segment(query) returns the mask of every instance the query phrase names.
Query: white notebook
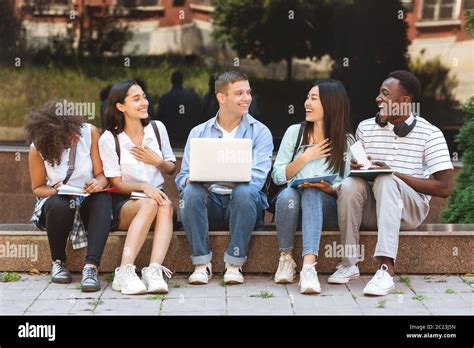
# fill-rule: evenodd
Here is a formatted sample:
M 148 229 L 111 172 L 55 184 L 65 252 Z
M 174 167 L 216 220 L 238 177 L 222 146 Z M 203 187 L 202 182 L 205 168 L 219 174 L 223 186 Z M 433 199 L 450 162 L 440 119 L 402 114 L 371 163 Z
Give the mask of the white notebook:
M 86 197 L 90 195 L 90 194 L 86 192 L 81 188 L 76 187 L 68 185 L 61 185 L 58 190 L 58 194 L 61 195 L 69 195 L 82 196 Z

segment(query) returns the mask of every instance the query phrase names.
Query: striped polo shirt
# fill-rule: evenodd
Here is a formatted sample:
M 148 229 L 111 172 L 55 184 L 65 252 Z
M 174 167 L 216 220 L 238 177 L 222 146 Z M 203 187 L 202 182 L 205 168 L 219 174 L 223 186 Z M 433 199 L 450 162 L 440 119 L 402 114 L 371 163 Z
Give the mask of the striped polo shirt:
M 384 162 L 397 172 L 419 178 L 427 178 L 431 175 L 442 170 L 453 169 L 446 141 L 443 134 L 440 129 L 430 123 L 422 117 L 418 116 L 416 118 L 417 122 L 412 131 L 405 137 L 400 137 L 395 134 L 393 130 L 394 126 L 390 123 L 384 127 L 380 127 L 375 121 L 375 117 L 362 121 L 359 125 L 356 132 L 356 139 L 361 142 L 367 154 L 372 156 L 372 161 L 380 161 Z M 423 198 L 429 203 L 431 196 L 422 194 Z

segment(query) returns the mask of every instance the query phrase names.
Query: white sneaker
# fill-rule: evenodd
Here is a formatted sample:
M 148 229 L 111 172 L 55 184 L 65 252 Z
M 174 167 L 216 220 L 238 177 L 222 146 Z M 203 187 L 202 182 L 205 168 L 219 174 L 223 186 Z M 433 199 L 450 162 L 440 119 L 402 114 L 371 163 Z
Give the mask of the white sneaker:
M 301 293 L 306 294 L 319 293 L 321 292 L 321 288 L 320 284 L 315 267 L 316 263 L 311 264 L 303 264 L 303 267 L 300 273 L 300 279 L 299 284 Z
M 157 263 L 152 263 L 147 267 L 142 268 L 142 280 L 146 287 L 148 293 L 168 293 L 168 286 L 166 282 L 163 277 L 163 271 L 167 277 L 171 279 L 172 272 L 167 268 Z
M 341 264 L 339 264 L 336 271 L 328 278 L 328 283 L 341 284 L 346 284 L 352 279 L 358 278 L 360 275 L 360 273 L 357 265 L 353 265 L 348 267 Z
M 240 266 L 237 266 L 227 263 L 225 265 L 226 270 L 224 276 L 224 283 L 229 284 L 241 284 L 244 282 L 244 278 L 241 272 L 241 270 Z
M 135 271 L 136 266 L 129 264 L 122 267 L 115 268 L 115 273 L 114 280 L 112 284 L 112 289 L 117 291 L 121 291 L 122 294 L 134 295 L 135 294 L 143 294 L 147 291 L 146 287 L 137 275 Z
M 274 279 L 275 283 L 281 284 L 292 283 L 296 276 L 296 263 L 289 254 L 282 253 L 279 259 L 279 263 L 278 268 L 275 274 Z
M 374 276 L 364 288 L 363 291 L 364 295 L 374 295 L 381 296 L 389 294 L 389 292 L 395 288 L 393 278 L 387 271 L 388 267 L 384 264 L 382 264 L 380 269 L 378 270 Z
M 209 263 L 208 264 L 204 264 L 196 265 L 195 270 L 190 276 L 188 280 L 189 284 L 207 284 L 212 277 L 212 265 L 213 264 Z

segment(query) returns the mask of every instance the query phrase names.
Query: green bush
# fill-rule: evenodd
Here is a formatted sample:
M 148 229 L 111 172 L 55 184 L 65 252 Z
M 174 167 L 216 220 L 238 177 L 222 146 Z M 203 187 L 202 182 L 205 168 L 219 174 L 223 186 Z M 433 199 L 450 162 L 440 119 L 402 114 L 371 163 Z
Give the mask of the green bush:
M 467 115 L 466 123 L 456 138 L 459 150 L 464 152 L 461 159 L 463 166 L 456 178 L 457 185 L 454 191 L 449 198 L 448 204 L 442 214 L 442 220 L 447 223 L 474 223 L 474 96 L 463 106 L 463 110 Z M 470 35 L 474 38 L 474 10 L 469 10 L 465 13 L 467 20 L 465 28 Z
M 470 97 L 472 98 L 464 105 L 463 109 L 467 116 L 467 120 L 456 139 L 460 151 L 463 151 L 462 162 L 463 166 L 456 178 L 457 185 L 450 197 L 448 204 L 441 217 L 445 223 L 474 223 L 474 97 Z

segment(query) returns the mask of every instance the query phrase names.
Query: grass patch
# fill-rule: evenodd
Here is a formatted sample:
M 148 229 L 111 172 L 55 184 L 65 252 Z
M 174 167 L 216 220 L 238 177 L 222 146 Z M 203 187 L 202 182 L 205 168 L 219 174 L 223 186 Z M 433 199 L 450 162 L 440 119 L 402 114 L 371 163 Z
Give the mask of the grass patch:
M 219 282 L 219 285 L 223 287 L 228 287 L 230 284 L 225 283 L 223 275 Z
M 211 72 L 198 57 L 191 64 L 183 59 L 163 56 L 154 58 L 143 59 L 136 57 L 133 61 L 133 69 L 125 67 L 122 59 L 104 59 L 99 63 L 85 61 L 76 65 L 72 64 L 67 65 L 60 59 L 50 64 L 33 65 L 28 64 L 20 68 L 4 64 L 0 65 L 0 75 L 3 79 L 6 90 L 0 97 L 0 126 L 15 127 L 22 126 L 25 113 L 30 107 L 37 107 L 52 99 L 68 100 L 80 102 L 90 102 L 95 104 L 95 118 L 87 121 L 100 126 L 100 100 L 99 93 L 106 85 L 137 77 L 143 79 L 147 85 L 148 93 L 154 97 L 154 105 L 156 110 L 156 99 L 171 89 L 170 77 L 173 71 L 179 69 L 185 77 L 183 87 L 192 88 L 201 96 L 208 92 L 208 80 Z
M 168 285 L 172 288 L 184 288 L 188 287 L 186 285 L 172 282 L 168 282 Z
M 386 300 L 379 300 L 377 304 L 376 308 L 385 308 L 386 302 Z
M 159 300 L 163 301 L 167 299 L 166 296 L 167 295 L 151 295 L 153 296 L 149 296 L 144 299 L 149 300 Z
M 404 294 L 404 291 L 400 290 L 396 290 L 398 291 L 393 292 L 393 294 Z
M 18 281 L 22 278 L 21 277 L 18 273 L 12 272 L 1 272 L 0 275 L 0 282 L 11 282 Z
M 104 301 L 103 300 L 95 299 L 90 302 L 87 303 L 90 305 L 96 307 L 99 305 L 104 303 Z
M 113 272 L 109 273 L 107 273 L 104 278 L 108 283 L 112 283 L 114 279 L 115 273 Z
M 456 294 L 455 290 L 451 288 L 449 288 L 445 290 L 445 293 L 448 294 Z
M 411 288 L 411 279 L 407 276 L 399 276 L 399 282 L 404 284 L 406 287 Z
M 413 301 L 414 300 L 422 301 L 428 299 L 428 297 L 426 295 L 422 294 L 417 294 L 417 295 L 412 297 Z
M 465 284 L 470 285 L 474 284 L 474 278 L 469 278 L 461 277 L 462 280 Z
M 74 288 L 79 290 L 80 288 L 81 290 L 81 285 L 80 284 L 76 284 L 74 287 Z
M 275 296 L 270 292 L 266 291 L 260 291 L 260 293 L 256 294 L 254 294 L 250 295 L 250 297 L 266 299 L 267 298 L 271 298 Z

